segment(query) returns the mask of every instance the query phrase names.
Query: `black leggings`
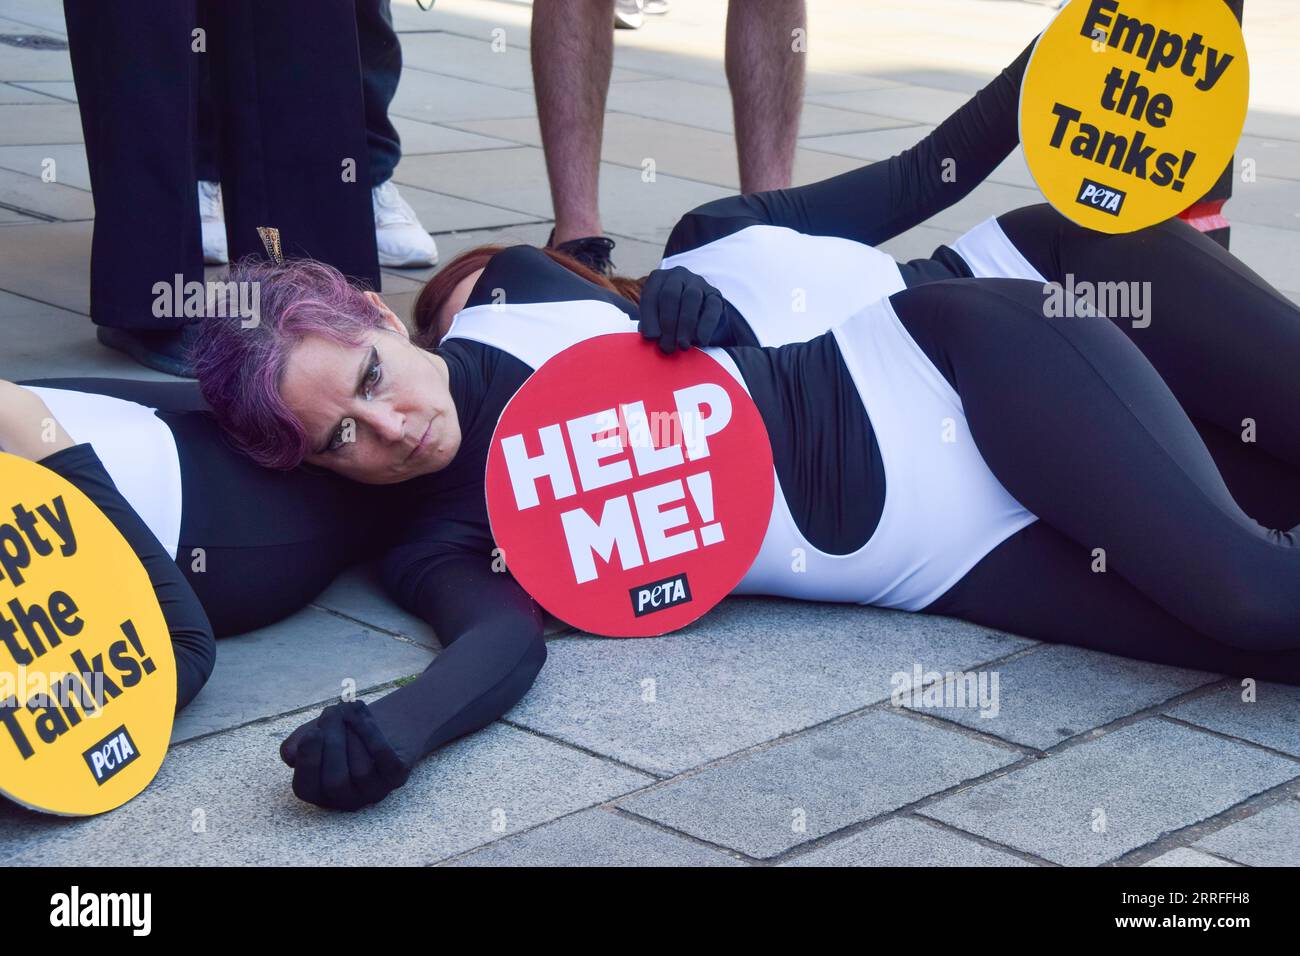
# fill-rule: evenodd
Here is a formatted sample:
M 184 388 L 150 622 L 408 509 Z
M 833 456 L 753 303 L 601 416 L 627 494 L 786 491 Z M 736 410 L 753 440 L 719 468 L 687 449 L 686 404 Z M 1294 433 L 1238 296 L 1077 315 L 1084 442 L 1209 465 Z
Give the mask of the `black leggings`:
M 375 555 L 373 494 L 370 489 L 327 474 L 300 469 L 281 473 L 260 467 L 228 445 L 204 404 L 196 383 L 154 382 L 100 378 L 69 378 L 32 381 L 23 384 L 109 395 L 155 408 L 175 438 L 181 468 L 182 510 L 176 561 L 209 617 L 216 637 L 240 633 L 275 622 L 307 605 L 343 568 Z
M 1290 522 L 1300 511 L 1300 496 L 1288 493 L 1289 468 L 1300 465 L 1300 383 L 1285 374 L 1286 358 L 1300 355 L 1300 311 L 1207 239 L 1177 222 L 1118 238 L 1091 234 L 1060 221 L 1043 240 L 1036 265 L 1051 280 L 1073 271 L 1076 282 L 1133 279 L 1152 282 L 1150 327 L 1135 330 L 1126 319 L 1046 317 L 1042 285 L 1018 280 L 959 279 L 918 286 L 890 297 L 902 323 L 961 396 L 974 440 L 988 465 L 1011 494 L 1041 519 L 988 554 L 964 579 L 925 610 L 1035 637 L 1170 664 L 1300 683 L 1300 539 L 1254 521 L 1235 501 L 1189 412 L 1225 435 L 1246 416 L 1256 420 L 1260 448 L 1241 450 L 1224 441 L 1220 450 L 1256 482 L 1270 513 Z M 1025 221 L 1045 222 L 1041 213 L 1024 210 Z M 1019 233 L 1011 236 L 1024 253 L 1031 244 Z M 1263 452 L 1280 460 L 1254 467 Z

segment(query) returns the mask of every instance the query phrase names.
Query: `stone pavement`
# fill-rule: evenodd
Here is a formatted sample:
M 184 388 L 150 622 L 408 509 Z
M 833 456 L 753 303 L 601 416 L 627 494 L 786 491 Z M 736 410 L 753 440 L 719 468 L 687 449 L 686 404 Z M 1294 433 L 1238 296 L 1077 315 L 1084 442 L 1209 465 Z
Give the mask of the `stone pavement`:
M 329 814 L 294 799 L 277 744 L 351 681 L 370 696 L 423 669 L 437 645 L 429 629 L 387 602 L 365 568 L 344 575 L 309 608 L 271 628 L 221 642 L 214 679 L 176 724 L 173 749 L 154 784 L 127 806 L 99 818 L 64 821 L 0 805 L 0 848 L 9 863 L 809 865 L 1296 865 L 1300 855 L 1300 689 L 1262 684 L 1248 703 L 1237 681 L 1039 643 L 942 618 L 774 600 L 733 599 L 693 627 L 657 640 L 608 641 L 571 633 L 550 639 L 550 660 L 532 692 L 502 722 L 425 760 L 402 790 L 361 814 Z M 551 214 L 528 68 L 528 4 L 511 0 L 440 0 L 432 14 L 394 0 L 407 65 L 393 109 L 406 151 L 395 178 L 439 243 L 443 259 L 482 241 L 544 242 Z M 95 343 L 87 312 L 87 262 L 93 210 L 67 52 L 0 45 L 0 378 L 74 374 L 157 377 Z M 1052 14 L 1045 6 L 994 0 L 810 0 L 809 79 L 797 173 L 802 183 L 885 157 L 916 140 L 1015 55 Z M 618 39 L 601 181 L 602 210 L 623 272 L 648 272 L 675 218 L 693 206 L 737 189 L 729 100 L 721 65 L 722 2 L 676 0 L 672 13 Z M 1236 255 L 1300 302 L 1300 103 L 1295 98 L 1300 27 L 1292 0 L 1246 0 L 1253 105 L 1238 156 L 1257 160 L 1257 181 L 1237 184 L 1228 208 Z M 966 200 L 884 247 L 900 258 L 922 256 L 987 216 L 1040 199 L 1017 155 Z M 970 706 L 894 706 L 891 678 L 918 668 L 957 689 L 951 671 L 999 681 L 996 714 Z M 0 0 L 0 35 L 62 36 L 61 6 L 46 0 Z M 406 313 L 426 271 L 387 271 L 383 294 Z M 656 160 L 655 182 L 641 180 L 644 158 Z M 43 160 L 55 160 L 56 181 L 41 181 Z M 492 52 L 493 30 L 504 29 L 505 51 Z

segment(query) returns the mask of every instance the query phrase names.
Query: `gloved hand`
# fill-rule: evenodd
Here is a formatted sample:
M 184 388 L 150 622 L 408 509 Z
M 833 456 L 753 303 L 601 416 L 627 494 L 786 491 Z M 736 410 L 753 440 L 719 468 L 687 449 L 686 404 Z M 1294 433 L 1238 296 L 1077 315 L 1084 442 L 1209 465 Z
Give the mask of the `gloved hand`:
M 653 271 L 647 278 L 641 293 L 639 330 L 645 338 L 658 341 L 660 349 L 666 354 L 711 342 L 724 316 L 725 301 L 721 293 L 702 277 L 681 266 Z
M 327 706 L 320 716 L 296 729 L 281 745 L 281 758 L 294 769 L 293 792 L 302 800 L 330 809 L 354 810 L 376 802 L 406 782 L 411 770 L 390 744 L 364 701 L 351 701 Z

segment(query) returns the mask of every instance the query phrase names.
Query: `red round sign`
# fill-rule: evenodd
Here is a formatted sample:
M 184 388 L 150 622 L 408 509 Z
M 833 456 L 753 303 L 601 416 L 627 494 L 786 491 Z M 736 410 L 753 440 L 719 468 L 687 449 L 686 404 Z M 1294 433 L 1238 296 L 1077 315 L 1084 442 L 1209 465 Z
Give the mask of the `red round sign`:
M 658 635 L 681 627 L 705 613 L 734 588 L 753 563 L 768 526 L 775 491 L 771 450 L 763 420 L 744 387 L 716 360 L 697 349 L 667 357 L 636 333 L 617 333 L 590 338 L 559 353 L 537 370 L 507 404 L 494 432 L 486 470 L 487 503 L 493 536 L 515 578 L 546 610 L 575 627 L 606 636 L 635 637 Z

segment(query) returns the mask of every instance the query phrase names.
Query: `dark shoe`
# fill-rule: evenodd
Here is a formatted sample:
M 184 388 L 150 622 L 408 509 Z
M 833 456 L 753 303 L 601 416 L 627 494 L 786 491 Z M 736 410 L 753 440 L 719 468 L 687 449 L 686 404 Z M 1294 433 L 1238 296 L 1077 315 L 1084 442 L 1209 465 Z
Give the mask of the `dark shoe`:
M 199 324 L 191 322 L 174 331 L 155 331 L 123 329 L 105 326 L 97 326 L 97 338 L 101 344 L 124 353 L 146 367 L 179 377 L 194 378 L 194 372 L 189 362 L 188 353 L 197 335 Z
M 615 241 L 603 236 L 592 236 L 571 240 L 554 245 L 554 228 L 547 240 L 547 246 L 567 254 L 603 276 L 610 276 L 615 269 L 611 260 L 611 252 L 615 245 Z

